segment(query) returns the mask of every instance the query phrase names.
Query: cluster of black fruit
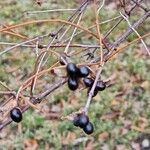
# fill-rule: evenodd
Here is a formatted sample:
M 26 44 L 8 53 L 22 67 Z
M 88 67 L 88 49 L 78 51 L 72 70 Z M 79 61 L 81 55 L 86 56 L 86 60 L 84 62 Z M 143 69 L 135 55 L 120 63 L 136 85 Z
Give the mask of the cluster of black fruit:
M 68 81 L 68 87 L 72 90 L 74 91 L 75 90 L 78 88 L 78 79 L 80 78 L 84 78 L 83 81 L 86 86 L 87 88 L 88 86 L 88 94 L 90 90 L 91 89 L 94 82 L 94 79 L 86 77 L 89 75 L 89 68 L 85 66 L 82 66 L 78 68 L 74 63 L 70 63 L 67 65 Z M 74 125 L 79 127 L 83 128 L 84 132 L 88 134 L 90 134 L 92 133 L 94 128 L 93 129 L 93 125 L 90 121 L 89 123 L 89 117 L 84 114 L 78 114 L 74 119 Z M 14 107 L 10 112 L 10 118 L 15 122 L 19 123 L 22 119 L 22 113 L 19 107 Z M 98 81 L 96 86 L 95 89 L 93 96 L 94 96 L 100 91 L 104 90 L 106 87 L 105 82 L 101 81 Z
M 68 85 L 69 89 L 74 91 L 75 90 L 78 88 L 78 79 L 80 78 L 84 78 L 83 81 L 85 85 L 88 89 L 88 93 L 89 93 L 94 83 L 94 79 L 89 77 L 86 77 L 89 75 L 90 71 L 88 67 L 84 66 L 78 67 L 73 63 L 68 63 L 66 68 L 68 76 Z M 82 114 L 78 114 L 77 117 L 76 115 L 73 121 L 73 124 L 78 127 L 82 128 L 86 134 L 90 134 L 93 133 L 94 128 L 92 123 L 89 120 L 88 116 L 83 113 Z M 93 95 L 92 95 L 93 97 L 97 95 L 98 91 L 103 91 L 106 87 L 106 83 L 101 80 L 99 80 L 96 85 L 95 88 Z
M 94 81 L 94 79 L 92 78 L 86 77 L 89 75 L 89 71 L 90 72 L 88 67 L 84 66 L 79 67 L 79 68 L 73 63 L 68 63 L 67 66 L 66 71 L 67 69 L 68 79 L 68 85 L 69 89 L 74 91 L 75 90 L 78 88 L 78 79 L 80 78 L 84 78 L 83 81 L 85 85 L 88 89 L 88 93 L 89 93 L 93 85 Z M 106 87 L 105 81 L 104 83 L 102 80 L 99 80 L 96 85 L 93 95 L 93 97 L 97 95 L 98 91 L 103 91 Z
M 92 97 L 96 96 L 99 91 L 103 91 L 106 87 L 106 85 L 104 81 L 100 80 L 99 81 L 98 80 L 93 94 Z M 88 93 L 89 93 L 94 83 L 94 79 L 90 78 L 86 77 L 88 78 L 84 78 L 83 81 L 85 85 L 88 89 Z
M 10 118 L 15 122 L 19 123 L 22 119 L 22 113 L 19 107 L 14 107 L 10 112 Z
M 67 66 L 66 71 L 67 69 L 68 79 L 68 85 L 69 89 L 74 91 L 75 90 L 78 88 L 78 79 L 83 77 L 87 77 L 89 74 L 89 68 L 85 66 L 82 66 L 78 68 L 74 63 L 68 63 Z
M 85 133 L 88 134 L 92 134 L 94 130 L 93 124 L 90 122 L 88 116 L 83 113 L 82 114 L 78 114 L 78 115 L 74 117 L 73 124 L 78 127 L 82 128 Z

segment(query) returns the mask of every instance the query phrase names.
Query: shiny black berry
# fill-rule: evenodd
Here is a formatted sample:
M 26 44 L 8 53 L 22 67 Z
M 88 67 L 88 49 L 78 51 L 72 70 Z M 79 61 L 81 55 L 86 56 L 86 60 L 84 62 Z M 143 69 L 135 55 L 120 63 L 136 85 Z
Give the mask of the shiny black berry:
M 79 115 L 77 115 L 76 117 L 75 115 L 73 122 L 74 126 L 77 126 L 78 128 L 79 124 Z
M 95 88 L 94 92 L 92 96 L 93 97 L 94 97 L 98 94 L 98 90 Z M 90 87 L 87 92 L 88 96 L 91 89 Z
M 92 87 L 92 86 L 94 82 L 95 81 L 91 78 L 84 78 L 83 81 L 86 87 Z
M 67 61 L 66 62 L 66 57 L 62 56 L 61 56 L 59 60 L 59 63 L 62 65 L 66 65 Z
M 97 90 L 99 91 L 103 91 L 106 87 L 106 86 L 105 82 L 101 81 L 98 81 L 96 87 Z
M 22 114 L 19 108 L 16 107 L 14 108 L 10 111 L 10 116 L 13 121 L 19 123 L 22 119 Z
M 67 66 L 66 70 L 67 70 L 68 75 L 73 78 L 77 77 L 78 69 L 74 63 L 68 63 Z
M 94 129 L 93 125 L 90 121 L 83 129 L 86 134 L 92 134 L 94 130 Z
M 87 115 L 83 114 L 80 114 L 78 117 L 78 126 L 82 128 L 83 128 L 89 123 L 89 119 Z
M 63 61 L 61 58 L 59 62 L 61 65 L 65 65 L 64 61 Z
M 89 75 L 89 68 L 85 66 L 81 66 L 79 69 L 78 73 L 79 77 L 85 77 Z
M 75 90 L 78 88 L 78 81 L 76 79 L 69 77 L 68 80 L 68 85 L 69 89 L 74 91 Z

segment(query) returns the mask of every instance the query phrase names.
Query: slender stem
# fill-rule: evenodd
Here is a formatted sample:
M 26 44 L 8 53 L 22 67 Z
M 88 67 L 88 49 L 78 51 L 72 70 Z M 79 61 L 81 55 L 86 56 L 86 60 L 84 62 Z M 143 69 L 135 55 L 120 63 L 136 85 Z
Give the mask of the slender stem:
M 68 50 L 72 40 L 73 40 L 75 33 L 77 29 L 76 27 L 75 27 L 69 41 L 64 51 L 64 53 L 68 53 Z M 82 12 L 77 23 L 78 26 L 80 22 L 82 17 Z
M 89 93 L 89 94 L 86 104 L 85 108 L 85 112 L 88 113 L 88 111 L 92 98 L 92 97 L 94 93 L 95 88 L 98 80 L 99 80 L 100 75 L 104 64 L 100 64 L 102 65 L 100 66 L 96 75 L 96 77 L 94 81 L 94 83 Z
M 31 14 L 36 14 L 43 13 L 56 12 L 64 12 L 73 11 L 77 9 L 50 9 L 52 10 L 48 10 L 36 11 L 29 11 L 23 12 L 28 15 Z
M 146 51 L 147 51 L 147 52 L 150 57 L 150 51 L 146 45 L 143 39 L 142 39 L 140 35 L 134 27 L 133 28 L 130 22 L 127 17 L 120 12 L 120 13 L 124 19 L 125 19 L 129 26 L 136 34 L 139 38 L 141 38 L 141 41 L 143 45 L 144 46 Z

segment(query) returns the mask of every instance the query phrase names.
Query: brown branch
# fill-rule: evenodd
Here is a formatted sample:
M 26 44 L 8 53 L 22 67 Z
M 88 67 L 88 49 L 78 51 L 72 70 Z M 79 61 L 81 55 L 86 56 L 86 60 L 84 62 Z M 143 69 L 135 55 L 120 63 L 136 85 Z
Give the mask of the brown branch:
M 120 23 L 125 19 L 121 18 L 109 31 L 107 31 L 104 37 L 104 40 L 107 36 L 108 38 L 108 36 Z M 126 11 L 127 15 L 131 15 L 129 14 L 135 9 L 137 5 L 136 4 L 132 6 L 128 12 L 127 13 Z M 140 0 L 139 4 L 141 1 L 143 0 Z
M 119 37 L 110 47 L 111 48 L 108 48 L 113 50 L 115 48 L 127 38 L 133 31 L 130 27 L 124 32 L 124 34 Z M 136 29 L 137 28 L 150 16 L 150 11 L 146 12 L 145 14 L 141 16 L 139 20 L 134 23 L 132 27 Z
M 110 56 L 122 42 L 125 41 L 126 38 L 132 33 L 133 33 L 133 31 L 130 27 L 118 38 L 117 39 L 114 43 L 109 45 L 109 49 L 111 49 L 111 51 L 104 56 L 104 60 Z M 150 11 L 147 12 L 143 15 L 134 23 L 132 27 L 136 29 L 150 16 Z M 91 62 L 96 62 L 100 61 L 100 57 L 97 58 L 93 61 Z
M 35 96 L 31 98 L 32 103 L 35 104 L 40 103 L 45 97 L 58 88 L 66 83 L 67 79 L 65 79 L 61 80 L 63 79 L 59 80 L 59 81 L 55 83 L 42 93 Z M 4 121 L 0 126 L 0 130 L 1 130 L 6 126 L 12 122 L 12 121 L 9 117 L 8 120 Z M 22 109 L 21 107 L 22 113 L 26 111 L 26 110 L 30 108 L 30 106 L 28 105 L 25 106 L 24 105 Z
M 58 88 L 66 83 L 67 79 L 62 79 L 57 82 L 52 84 L 54 85 L 51 86 L 46 90 L 42 93 L 37 95 L 38 96 L 33 96 L 35 97 L 31 99 L 32 103 L 35 104 L 40 103 L 42 100 L 44 98 L 50 94 L 50 93 Z

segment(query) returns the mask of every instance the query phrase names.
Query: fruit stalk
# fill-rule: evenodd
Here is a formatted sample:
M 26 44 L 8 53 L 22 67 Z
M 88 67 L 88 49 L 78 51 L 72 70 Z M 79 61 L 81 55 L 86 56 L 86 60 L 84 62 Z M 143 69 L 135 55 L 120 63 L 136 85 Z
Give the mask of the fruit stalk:
M 102 64 L 100 65 L 102 66 L 100 66 L 98 71 L 96 75 L 96 77 L 94 81 L 94 83 L 89 93 L 88 99 L 87 100 L 86 105 L 84 109 L 84 110 L 87 115 L 89 107 L 92 99 L 92 95 L 93 96 L 96 85 L 99 79 L 99 77 L 103 68 L 104 63 Z

